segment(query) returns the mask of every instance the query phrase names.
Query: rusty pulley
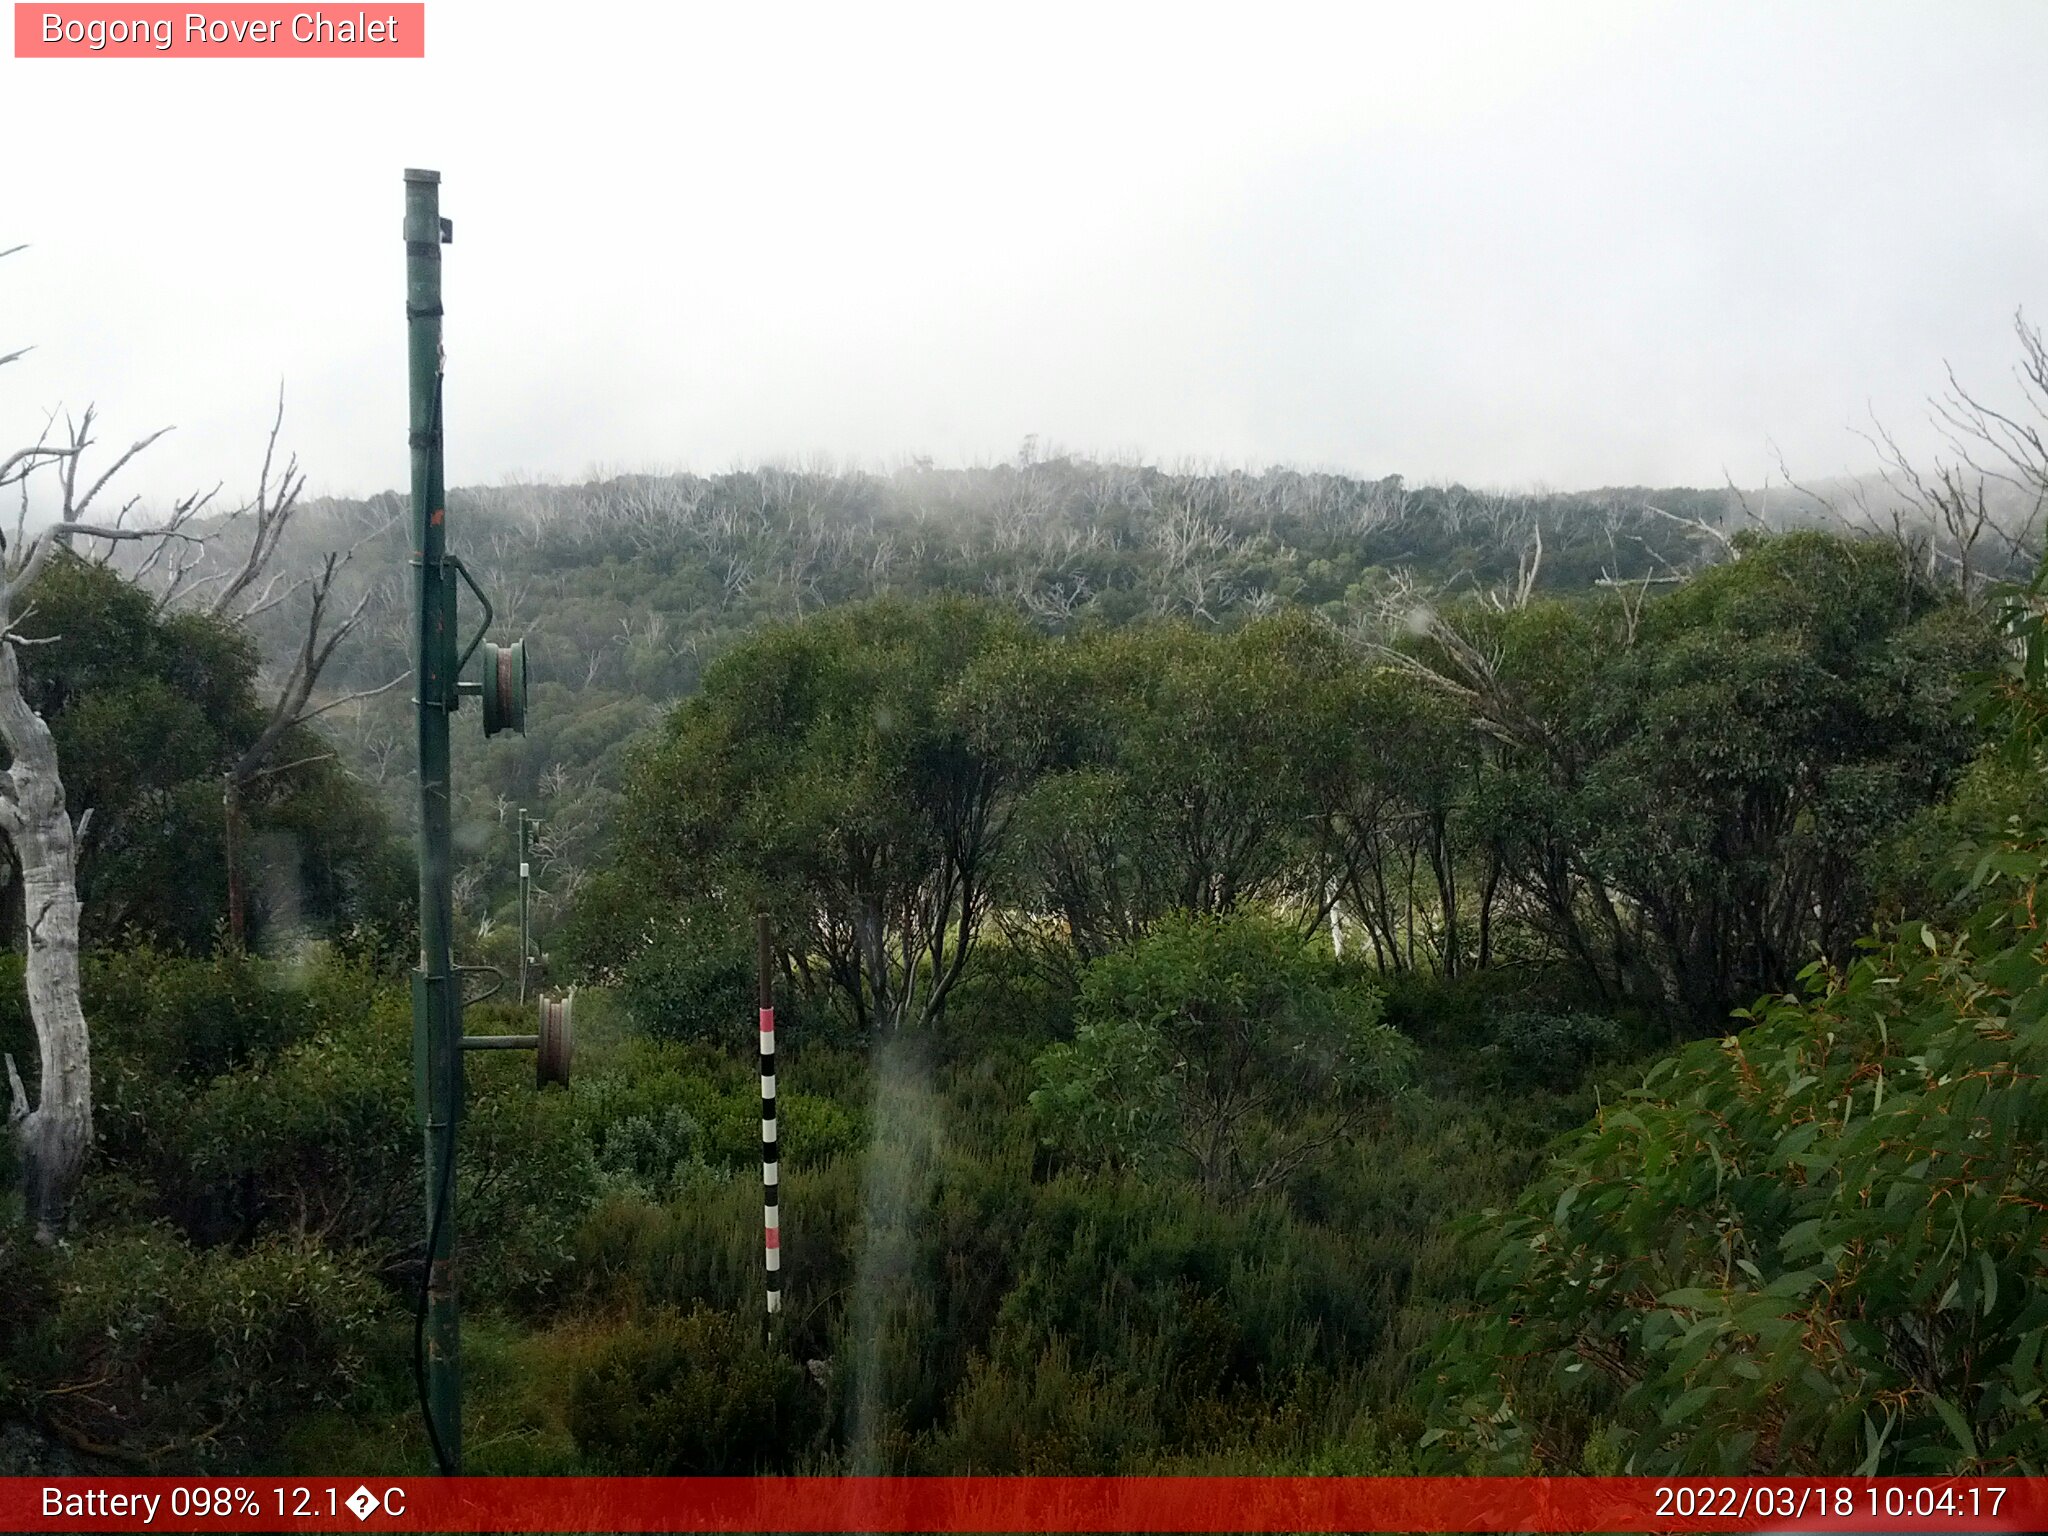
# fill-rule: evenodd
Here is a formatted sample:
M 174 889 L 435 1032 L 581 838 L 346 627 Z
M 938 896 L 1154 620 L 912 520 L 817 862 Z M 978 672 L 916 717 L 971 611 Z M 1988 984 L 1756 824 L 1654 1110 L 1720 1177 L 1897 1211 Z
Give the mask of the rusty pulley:
M 573 994 L 556 997 L 542 996 L 539 1003 L 539 1031 L 536 1055 L 538 1085 L 559 1084 L 566 1087 L 570 1080 L 573 1040 L 572 1008 Z
M 482 646 L 481 692 L 484 730 L 487 738 L 507 730 L 523 734 L 526 699 L 526 664 L 523 641 L 515 641 L 505 647 L 486 641 Z

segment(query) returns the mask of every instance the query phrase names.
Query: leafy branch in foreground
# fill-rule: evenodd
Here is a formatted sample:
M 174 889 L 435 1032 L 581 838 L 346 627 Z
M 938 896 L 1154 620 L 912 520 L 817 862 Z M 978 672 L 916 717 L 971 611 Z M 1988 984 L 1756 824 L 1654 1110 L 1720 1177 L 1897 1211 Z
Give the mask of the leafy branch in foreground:
M 1964 867 L 1974 912 L 1948 929 L 1907 921 L 1844 968 L 1809 967 L 1806 996 L 1775 996 L 1736 1016 L 1751 1027 L 1671 1056 L 1565 1143 L 1551 1169 L 1506 1216 L 1490 1211 L 1471 1223 L 1493 1251 L 1475 1309 L 1440 1339 L 1426 1446 L 1445 1461 L 1494 1469 L 1571 1465 L 1610 1456 L 1632 1472 L 2039 1472 L 2048 1461 L 2043 1350 L 2048 1341 L 2048 1199 L 2048 911 L 2048 808 L 2036 790 Z M 2044 641 L 2033 603 L 2021 603 L 2015 627 L 2024 657 L 1979 696 L 2040 779 L 2044 696 L 2037 687 Z

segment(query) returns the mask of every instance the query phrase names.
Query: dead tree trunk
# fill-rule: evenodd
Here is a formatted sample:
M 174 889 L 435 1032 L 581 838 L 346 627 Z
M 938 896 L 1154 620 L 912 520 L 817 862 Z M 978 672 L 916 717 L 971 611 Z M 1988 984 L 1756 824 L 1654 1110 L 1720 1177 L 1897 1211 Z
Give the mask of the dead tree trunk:
M 88 1035 L 80 999 L 76 834 L 68 813 L 50 729 L 22 695 L 15 644 L 0 640 L 0 739 L 10 755 L 10 766 L 0 777 L 0 827 L 14 848 L 22 871 L 27 1001 L 38 1039 L 40 1072 L 33 1108 L 13 1058 L 7 1057 L 11 1123 L 21 1160 L 28 1211 L 40 1243 L 54 1240 L 94 1139 Z
M 0 486 L 20 482 L 40 468 L 54 468 L 60 498 L 57 524 L 30 536 L 17 519 L 12 542 L 0 538 L 0 742 L 9 758 L 0 775 L 0 827 L 20 868 L 26 1002 L 38 1043 L 39 1073 L 33 1104 L 15 1061 L 8 1055 L 9 1123 L 18 1152 L 28 1215 L 39 1243 L 54 1243 L 94 1142 L 89 1038 L 80 995 L 77 853 L 91 812 L 86 809 L 75 828 L 68 812 L 55 742 L 47 723 L 23 694 L 19 650 L 28 643 L 13 630 L 48 559 L 78 537 L 119 542 L 189 538 L 180 528 L 199 502 L 182 503 L 171 524 L 151 530 L 86 524 L 82 515 L 117 472 L 163 434 L 155 433 L 135 443 L 81 491 L 78 478 L 82 455 L 90 445 L 94 413 L 88 408 L 61 447 L 39 443 L 0 461 Z

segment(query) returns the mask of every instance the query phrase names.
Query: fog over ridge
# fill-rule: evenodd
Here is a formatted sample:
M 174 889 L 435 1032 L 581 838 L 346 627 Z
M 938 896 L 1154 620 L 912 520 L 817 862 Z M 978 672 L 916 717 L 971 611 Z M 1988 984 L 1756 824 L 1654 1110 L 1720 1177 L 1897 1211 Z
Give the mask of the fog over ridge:
M 0 341 L 37 346 L 8 380 L 11 419 L 98 400 L 112 442 L 179 425 L 134 471 L 156 498 L 234 474 L 256 454 L 279 378 L 290 386 L 290 432 L 322 493 L 366 494 L 404 483 L 398 169 L 438 165 L 458 238 L 447 254 L 450 479 L 492 484 L 517 467 L 569 479 L 593 464 L 719 469 L 788 455 L 969 464 L 1007 460 L 1023 438 L 1173 461 L 1286 464 L 1488 486 L 1760 483 L 1776 442 L 1802 476 L 1866 468 L 1853 428 L 1873 410 L 1911 436 L 1945 362 L 1990 389 L 2009 371 L 2012 310 L 2048 308 L 2040 283 L 2048 111 L 2028 75 L 2048 38 L 2048 14 L 2032 6 L 1438 6 L 1419 14 L 1283 6 L 1251 23 L 1191 8 L 792 8 L 776 16 L 730 17 L 437 0 L 424 64 L 85 64 L 121 70 L 133 115 L 71 122 L 69 65 L 15 70 L 0 115 L 14 143 L 63 118 L 91 177 L 23 177 L 0 237 L 32 247 L 0 268 Z M 265 133 L 264 121 L 302 121 L 309 79 L 352 104 L 320 132 Z M 556 62 L 533 78 L 536 38 Z M 145 146 L 125 124 L 162 125 Z

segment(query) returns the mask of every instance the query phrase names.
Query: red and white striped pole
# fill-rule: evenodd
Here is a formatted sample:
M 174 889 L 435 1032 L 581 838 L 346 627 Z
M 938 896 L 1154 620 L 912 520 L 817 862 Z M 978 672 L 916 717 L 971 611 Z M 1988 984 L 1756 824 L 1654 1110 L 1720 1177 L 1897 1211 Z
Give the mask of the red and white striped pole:
M 779 1162 L 775 1067 L 775 1027 L 772 974 L 772 943 L 769 915 L 761 913 L 757 915 L 758 1003 L 760 1055 L 764 1245 L 766 1311 L 772 1315 L 780 1312 Z

